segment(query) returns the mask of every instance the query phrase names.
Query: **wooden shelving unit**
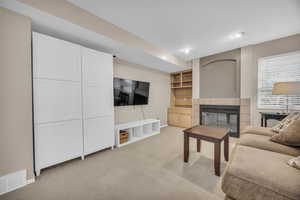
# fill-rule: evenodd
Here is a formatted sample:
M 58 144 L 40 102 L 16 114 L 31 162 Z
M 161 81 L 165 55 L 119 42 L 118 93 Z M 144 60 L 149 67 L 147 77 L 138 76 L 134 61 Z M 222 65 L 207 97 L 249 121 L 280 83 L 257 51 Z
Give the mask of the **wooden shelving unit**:
M 171 73 L 171 106 L 168 111 L 168 124 L 171 125 L 181 127 L 190 127 L 192 123 L 192 70 L 184 70 L 186 71 L 174 72 L 176 73 Z
M 171 74 L 171 90 L 172 88 L 171 95 L 171 106 L 174 107 L 192 107 L 192 70 L 187 70 L 183 71 L 177 72 Z
M 191 88 L 192 86 L 192 70 L 184 70 L 186 71 L 176 72 L 171 74 L 171 88 L 177 89 L 178 88 Z

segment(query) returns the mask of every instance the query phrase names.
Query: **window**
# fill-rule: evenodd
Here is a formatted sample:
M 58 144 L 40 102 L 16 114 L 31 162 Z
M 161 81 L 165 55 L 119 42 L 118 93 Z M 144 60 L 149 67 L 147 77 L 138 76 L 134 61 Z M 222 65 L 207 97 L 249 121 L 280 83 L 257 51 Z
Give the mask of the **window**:
M 296 81 L 300 81 L 300 51 L 295 52 L 273 56 L 259 59 L 258 64 L 258 109 L 286 109 L 286 95 L 272 95 L 272 88 L 274 83 L 277 82 Z M 298 96 L 289 96 L 289 109 L 295 109 L 300 110 L 300 95 Z

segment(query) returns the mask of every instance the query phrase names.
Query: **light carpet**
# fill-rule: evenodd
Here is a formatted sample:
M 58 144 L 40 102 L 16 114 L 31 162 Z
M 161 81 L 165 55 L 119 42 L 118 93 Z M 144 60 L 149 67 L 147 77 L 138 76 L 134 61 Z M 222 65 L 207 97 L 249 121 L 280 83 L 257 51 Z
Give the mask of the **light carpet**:
M 143 199 L 160 200 L 160 199 L 171 200 L 219 200 L 224 199 L 224 195 L 220 188 L 220 184 L 221 178 L 214 175 L 213 158 L 213 144 L 204 141 L 202 142 L 201 153 L 196 152 L 196 140 L 191 139 L 189 163 L 183 163 L 183 136 L 182 129 L 173 127 L 166 127 L 161 130 L 161 134 L 149 138 L 117 149 L 98 152 L 89 156 L 84 160 L 77 159 L 43 170 L 41 174 L 36 180 L 36 182 L 20 189 L 0 196 L 0 200 L 121 200 L 139 200 Z M 222 158 L 221 171 L 223 174 L 226 164 L 224 158 L 222 145 Z M 233 148 L 235 139 L 230 138 L 230 150 Z

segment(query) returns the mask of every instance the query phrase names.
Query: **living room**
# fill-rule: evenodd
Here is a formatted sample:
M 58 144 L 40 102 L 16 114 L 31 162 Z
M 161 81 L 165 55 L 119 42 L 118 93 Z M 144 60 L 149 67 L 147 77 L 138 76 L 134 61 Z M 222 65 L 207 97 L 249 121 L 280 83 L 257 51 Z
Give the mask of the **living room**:
M 298 0 L 279 1 L 275 2 L 270 0 L 242 2 L 234 0 L 224 2 L 214 1 L 167 1 L 159 2 L 147 1 L 45 0 L 0 0 L 1 72 L 0 177 L 0 199 L 8 200 L 63 199 L 222 199 L 232 200 L 287 199 L 300 200 L 300 4 Z

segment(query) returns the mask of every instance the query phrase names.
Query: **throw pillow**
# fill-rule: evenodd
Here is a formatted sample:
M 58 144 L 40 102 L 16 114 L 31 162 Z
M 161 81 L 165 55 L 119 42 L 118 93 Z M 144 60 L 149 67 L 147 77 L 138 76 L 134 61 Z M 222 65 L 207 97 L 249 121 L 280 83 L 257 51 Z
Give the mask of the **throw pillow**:
M 300 170 L 300 156 L 293 158 L 288 161 L 287 164 L 299 170 Z
M 272 127 L 272 131 L 276 133 L 280 133 L 279 132 L 283 126 L 282 122 L 277 123 L 275 126 Z
M 288 125 L 295 120 L 300 118 L 300 113 L 298 112 L 294 112 L 292 113 L 291 113 L 286 117 L 274 126 L 272 127 L 272 131 L 278 133 L 282 130 L 286 128 L 287 128 Z
M 296 119 L 298 120 L 293 120 L 287 127 L 282 130 L 277 134 L 273 135 L 270 140 L 274 142 L 292 146 L 300 146 L 300 119 Z

